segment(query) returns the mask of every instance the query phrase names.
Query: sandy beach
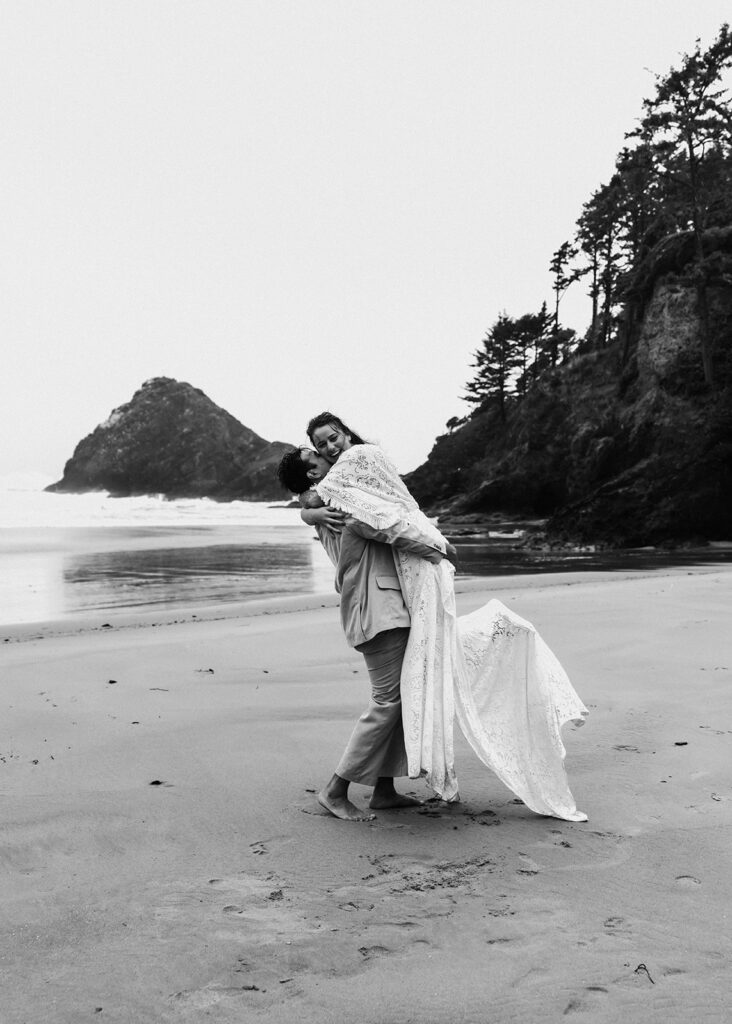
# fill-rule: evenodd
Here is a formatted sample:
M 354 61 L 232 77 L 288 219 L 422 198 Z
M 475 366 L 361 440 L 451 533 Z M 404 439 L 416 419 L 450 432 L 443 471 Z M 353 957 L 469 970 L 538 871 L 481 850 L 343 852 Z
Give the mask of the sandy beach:
M 336 597 L 302 597 L 165 616 L 125 614 L 1 629 L 2 714 L 0 749 L 2 809 L 0 962 L 3 1024 L 274 1022 L 353 1024 L 582 1021 L 611 1022 L 728 1021 L 732 997 L 730 909 L 732 902 L 732 639 L 729 628 L 732 567 L 698 567 L 649 572 L 510 577 L 459 582 L 458 609 L 467 613 L 494 595 L 534 623 L 561 660 L 592 715 L 584 727 L 564 729 L 569 781 L 588 823 L 568 823 L 531 814 L 480 764 L 456 731 L 460 805 L 427 804 L 415 811 L 381 812 L 373 823 L 340 823 L 320 810 L 314 793 L 328 777 L 368 696 L 363 658 L 346 646 L 339 628 Z M 424 783 L 402 780 L 401 788 L 428 799 Z M 355 801 L 364 806 L 369 791 L 353 786 Z

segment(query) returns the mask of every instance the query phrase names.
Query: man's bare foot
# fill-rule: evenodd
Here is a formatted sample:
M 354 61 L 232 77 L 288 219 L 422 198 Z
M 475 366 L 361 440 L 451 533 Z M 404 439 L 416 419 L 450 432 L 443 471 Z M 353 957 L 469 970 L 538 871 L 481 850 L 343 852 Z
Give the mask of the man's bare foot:
M 389 809 L 408 808 L 418 806 L 422 806 L 422 801 L 393 790 L 391 793 L 387 792 L 382 794 L 374 792 L 368 806 L 374 809 Z
M 318 803 L 331 814 L 342 820 L 362 821 L 373 820 L 375 815 L 366 813 L 362 811 L 353 804 L 345 797 L 334 797 L 329 795 L 325 790 L 321 790 L 317 797 Z

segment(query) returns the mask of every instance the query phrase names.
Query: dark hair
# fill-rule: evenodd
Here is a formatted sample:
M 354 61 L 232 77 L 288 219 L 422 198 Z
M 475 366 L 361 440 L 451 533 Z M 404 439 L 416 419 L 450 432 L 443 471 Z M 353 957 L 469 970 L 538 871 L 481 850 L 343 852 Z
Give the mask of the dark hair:
M 301 448 L 294 448 L 283 455 L 276 470 L 279 481 L 283 488 L 293 493 L 300 494 L 306 491 L 311 487 L 312 483 L 307 474 L 307 468 L 302 459 Z
M 328 411 L 324 411 L 310 420 L 307 427 L 307 434 L 313 444 L 315 443 L 313 439 L 313 434 L 315 430 L 321 427 L 332 425 L 342 432 L 350 436 L 352 445 L 368 443 L 349 427 L 345 425 L 341 419 Z

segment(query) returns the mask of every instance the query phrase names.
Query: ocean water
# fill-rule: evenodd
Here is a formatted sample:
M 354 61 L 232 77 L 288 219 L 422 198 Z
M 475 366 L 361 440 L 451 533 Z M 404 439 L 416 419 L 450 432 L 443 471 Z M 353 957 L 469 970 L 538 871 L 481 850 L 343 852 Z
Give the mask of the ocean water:
M 0 624 L 7 625 L 133 610 L 175 613 L 196 606 L 242 603 L 268 596 L 333 593 L 333 568 L 312 530 L 301 522 L 297 508 L 287 508 L 287 503 L 215 502 L 206 499 L 167 501 L 161 497 L 111 498 L 105 493 L 66 495 L 44 493 L 46 479 L 35 475 L 0 479 Z M 671 565 L 717 564 L 732 561 L 732 545 L 719 545 L 695 551 L 665 551 L 650 549 L 606 552 L 580 551 L 542 552 L 517 547 L 524 533 L 522 523 L 506 523 L 485 537 L 455 537 L 463 575 L 486 576 L 592 570 L 653 569 Z
M 301 522 L 297 508 L 286 508 L 287 503 L 215 502 L 203 499 L 168 501 L 160 497 L 112 498 L 102 492 L 68 496 L 43 492 L 46 481 L 33 477 L 0 479 L 0 623 L 7 625 L 132 609 L 172 612 L 196 605 L 226 604 L 285 594 L 333 593 L 333 568 L 312 530 Z

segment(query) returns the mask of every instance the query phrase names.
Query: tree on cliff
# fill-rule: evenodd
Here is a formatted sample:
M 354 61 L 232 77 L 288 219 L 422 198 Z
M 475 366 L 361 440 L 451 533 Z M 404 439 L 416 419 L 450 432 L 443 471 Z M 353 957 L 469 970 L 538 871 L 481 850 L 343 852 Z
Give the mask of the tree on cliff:
M 556 365 L 559 352 L 559 336 L 560 332 L 559 307 L 561 299 L 568 287 L 578 279 L 578 273 L 569 266 L 577 253 L 575 247 L 568 241 L 566 241 L 553 253 L 549 268 L 553 276 L 553 288 L 555 299 L 555 306 L 552 329 L 549 346 L 550 361 L 552 366 Z
M 639 144 L 634 149 L 624 148 L 616 159 L 615 171 L 608 183 L 600 186 L 585 205 L 578 220 L 575 241 L 580 261 L 575 272 L 577 278 L 589 277 L 588 294 L 592 303 L 589 337 L 600 347 L 607 345 L 611 339 L 615 321 L 626 298 L 625 287 L 634 267 L 647 255 L 652 246 L 676 227 L 676 221 L 670 211 L 668 189 L 662 185 L 652 149 L 646 144 Z
M 515 320 L 503 312 L 486 333 L 481 346 L 474 354 L 475 362 L 471 364 L 477 371 L 475 377 L 465 385 L 466 393 L 464 400 L 477 405 L 479 409 L 483 409 L 490 403 L 497 403 L 502 421 L 506 421 L 506 401 L 512 389 L 514 379 L 522 358 L 518 342 Z
M 622 191 L 619 176 L 616 172 L 608 184 L 600 186 L 585 205 L 578 221 L 577 241 L 579 251 L 585 256 L 587 263 L 575 272 L 575 279 L 590 274 L 591 282 L 589 294 L 592 300 L 591 336 L 601 347 L 609 342 L 615 307 L 617 303 L 617 291 L 622 255 L 620 234 L 621 226 L 621 197 Z
M 518 368 L 519 372 L 516 378 L 515 387 L 518 395 L 523 396 L 536 381 L 538 376 L 550 363 L 550 350 L 555 341 L 552 337 L 553 329 L 553 319 L 548 312 L 545 301 L 538 313 L 527 313 L 515 320 L 515 331 L 519 357 Z
M 657 242 L 675 228 L 675 219 L 670 208 L 668 190 L 664 185 L 651 147 L 645 143 L 641 143 L 632 148 L 624 147 L 616 159 L 616 173 L 619 228 L 619 242 L 623 256 L 623 271 L 628 270 L 644 257 Z
M 706 385 L 714 387 L 714 367 L 707 295 L 707 271 L 704 234 L 719 191 L 719 168 L 727 165 L 732 145 L 732 114 L 728 89 L 721 87 L 722 75 L 732 67 L 732 33 L 725 23 L 713 44 L 703 52 L 699 40 L 692 54 L 684 54 L 679 68 L 670 70 L 666 76 L 656 75 L 656 95 L 643 103 L 645 113 L 638 128 L 627 136 L 638 138 L 653 154 L 657 167 L 682 198 L 679 229 L 693 231 L 695 249 L 693 275 L 699 312 L 702 363 Z

